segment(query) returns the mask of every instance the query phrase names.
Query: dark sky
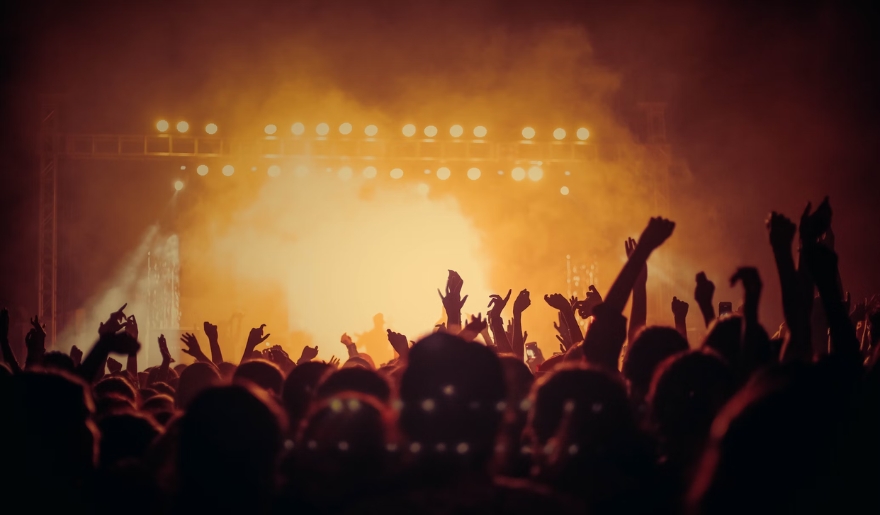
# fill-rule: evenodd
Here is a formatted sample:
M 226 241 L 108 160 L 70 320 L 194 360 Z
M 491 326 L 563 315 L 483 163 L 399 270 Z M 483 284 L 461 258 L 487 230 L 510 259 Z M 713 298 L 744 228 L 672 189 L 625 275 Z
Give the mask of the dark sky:
M 635 1 L 631 2 L 502 1 L 369 2 L 267 1 L 189 3 L 161 1 L 147 3 L 33 0 L 3 3 L 0 77 L 2 96 L 2 150 L 4 158 L 0 196 L 3 250 L 0 259 L 0 303 L 36 306 L 36 162 L 32 151 L 38 92 L 66 92 L 77 106 L 72 124 L 95 130 L 141 132 L 143 121 L 156 108 L 196 103 L 206 84 L 222 84 L 214 70 L 221 64 L 254 94 L 273 89 L 269 67 L 278 65 L 278 42 L 299 31 L 324 37 L 344 68 L 329 74 L 364 102 L 396 94 L 393 87 L 380 87 L 379 69 L 392 84 L 395 67 L 441 74 L 458 63 L 461 46 L 473 33 L 500 27 L 514 34 L 562 25 L 585 26 L 599 62 L 621 76 L 620 88 L 610 101 L 623 124 L 635 119 L 633 106 L 640 101 L 668 101 L 668 131 L 676 154 L 688 162 L 691 176 L 676 183 L 674 195 L 681 214 L 706 217 L 691 224 L 680 219 L 679 246 L 696 254 L 706 245 L 729 254 L 730 262 L 758 264 L 770 289 L 769 301 L 779 301 L 762 219 L 774 208 L 796 218 L 806 201 L 831 195 L 845 287 L 860 296 L 880 289 L 878 222 L 880 218 L 880 176 L 877 172 L 878 103 L 880 54 L 875 35 L 879 15 L 841 2 L 798 2 L 791 5 L 760 2 Z M 363 55 L 370 39 L 407 49 L 399 54 Z M 249 53 L 260 58 L 240 59 Z

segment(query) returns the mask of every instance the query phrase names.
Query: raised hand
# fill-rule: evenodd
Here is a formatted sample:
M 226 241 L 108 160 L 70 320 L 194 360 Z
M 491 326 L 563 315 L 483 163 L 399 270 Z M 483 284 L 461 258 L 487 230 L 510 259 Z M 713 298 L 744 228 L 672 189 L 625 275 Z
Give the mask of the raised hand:
M 32 327 L 26 336 L 26 344 L 29 355 L 32 350 L 41 353 L 45 353 L 45 340 L 46 334 L 43 326 L 40 322 L 37 315 L 30 320 L 30 322 Z
M 270 334 L 263 335 L 263 328 L 266 327 L 266 324 L 262 324 L 257 328 L 252 328 L 249 333 L 248 339 L 246 344 L 246 348 L 252 351 L 256 348 L 256 346 L 265 341 L 270 337 Z
M 346 346 L 347 347 L 354 344 L 353 340 L 351 338 L 347 333 L 343 333 L 343 334 L 340 338 L 340 342 Z
M 204 330 L 205 334 L 209 341 L 218 340 L 218 326 L 213 324 L 206 320 L 203 325 Z
M 438 288 L 438 292 L 447 315 L 450 325 L 461 325 L 461 309 L 469 296 L 461 297 L 461 289 L 463 285 L 463 281 L 459 274 L 453 270 L 449 270 L 448 274 L 445 297 Z
M 165 339 L 164 334 L 160 334 L 158 341 L 159 348 L 162 359 L 162 364 L 170 364 L 176 361 L 172 358 L 168 349 L 166 338 Z
M 648 225 L 641 235 L 634 249 L 630 252 L 635 253 L 637 248 L 640 252 L 642 251 L 651 252 L 660 246 L 670 237 L 674 230 L 675 226 L 675 222 L 659 217 L 652 217 L 649 222 Z
M 563 295 L 558 293 L 546 295 L 544 297 L 545 302 L 552 307 L 560 311 L 571 311 L 571 306 L 569 302 Z
M 200 345 L 195 335 L 191 333 L 184 333 L 179 340 L 188 348 L 184 349 L 180 351 L 188 354 L 198 361 L 210 362 L 207 357 L 200 348 Z
M 72 345 L 71 349 L 69 354 L 74 364 L 74 367 L 79 367 L 82 361 L 83 353 L 76 345 Z
M 731 288 L 741 281 L 745 290 L 746 302 L 750 300 L 757 300 L 760 296 L 763 285 L 758 270 L 753 267 L 740 267 L 730 280 Z
M 297 362 L 297 364 L 301 364 L 310 361 L 316 357 L 318 353 L 318 347 L 317 345 L 314 347 L 304 346 L 300 357 Z
M 502 298 L 499 294 L 494 294 L 490 295 L 490 301 L 487 307 L 490 307 L 487 317 L 500 317 L 503 310 L 506 306 L 512 293 L 512 289 L 509 290 L 506 296 Z
M 593 307 L 601 303 L 602 299 L 601 295 L 595 287 L 594 285 L 590 285 L 588 291 L 587 291 L 585 300 L 581 301 L 576 304 L 576 308 L 579 315 L 582 319 L 588 318 L 592 313 Z
M 130 315 L 132 316 L 127 317 L 124 324 L 124 328 L 126 332 L 134 338 L 137 339 L 139 334 L 137 321 L 136 320 L 135 315 Z
M 99 339 L 99 342 L 106 347 L 107 352 L 121 354 L 125 355 L 134 354 L 138 352 L 140 348 L 138 341 L 125 332 L 121 332 L 117 333 L 112 333 L 104 335 Z
M 488 319 L 483 319 L 481 313 L 476 314 L 478 315 L 471 315 L 470 321 L 468 323 L 465 327 L 463 331 L 468 331 L 474 333 L 474 335 L 479 334 L 488 327 Z
M 116 311 L 110 314 L 106 322 L 100 323 L 98 331 L 100 336 L 111 333 L 115 333 L 122 329 L 126 321 L 125 315 L 123 311 L 127 307 L 127 303 L 126 303 Z
M 122 363 L 119 362 L 111 357 L 107 361 L 107 368 L 111 374 L 116 374 L 122 370 Z
M 333 355 L 327 363 L 329 365 L 334 368 L 338 368 L 340 363 L 340 359 Z
M 713 303 L 713 298 L 715 290 L 715 286 L 713 282 L 708 280 L 704 272 L 699 272 L 696 276 L 696 285 L 694 293 L 694 297 L 702 314 L 707 327 L 715 318 L 715 311 Z
M 559 323 L 553 321 L 553 325 L 557 332 L 556 338 L 560 343 L 560 348 L 564 354 L 574 343 L 571 338 L 571 334 L 568 327 L 565 316 L 559 311 L 558 316 Z
M 677 320 L 686 318 L 688 312 L 689 306 L 687 302 L 680 300 L 676 297 L 673 297 L 671 308 L 675 319 Z
M 769 238 L 771 245 L 774 249 L 786 250 L 790 251 L 797 228 L 795 224 L 785 216 L 774 211 L 770 215 L 766 221 L 766 226 L 768 230 Z
M 406 336 L 388 329 L 386 332 L 388 340 L 395 352 L 402 358 L 407 358 L 409 351 L 409 342 Z
M 515 315 L 521 313 L 530 306 L 530 300 L 529 293 L 527 289 L 523 289 L 518 295 L 514 302 L 513 309 Z
M 832 212 L 827 195 L 821 203 L 811 215 L 811 203 L 808 203 L 804 211 L 801 216 L 799 230 L 801 242 L 806 245 L 818 242 L 819 238 L 831 227 Z

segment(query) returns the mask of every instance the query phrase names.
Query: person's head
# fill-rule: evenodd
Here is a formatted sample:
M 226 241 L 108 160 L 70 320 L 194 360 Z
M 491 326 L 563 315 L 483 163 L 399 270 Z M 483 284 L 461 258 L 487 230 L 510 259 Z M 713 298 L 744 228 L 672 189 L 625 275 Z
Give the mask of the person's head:
M 742 322 L 742 318 L 737 315 L 732 315 L 722 319 L 716 319 L 704 340 L 702 346 L 716 352 L 730 364 L 734 365 L 739 362 L 740 355 Z
M 106 468 L 128 459 L 141 460 L 151 443 L 160 434 L 161 429 L 153 420 L 146 416 L 138 413 L 131 412 L 107 416 L 98 422 L 98 426 L 101 432 L 99 462 L 101 467 Z
M 276 395 L 281 394 L 284 377 L 279 367 L 275 364 L 269 361 L 262 359 L 246 361 L 238 366 L 233 375 L 233 382 L 237 382 L 241 380 L 246 380 Z
M 373 360 L 368 354 L 364 353 L 359 353 L 358 356 L 352 357 L 345 361 L 341 368 L 363 368 L 369 370 L 375 370 L 375 366 Z
M 158 392 L 158 393 L 168 395 L 175 398 L 175 389 L 166 383 L 164 382 L 151 383 L 150 387 Z
M 237 366 L 231 363 L 227 362 L 221 362 L 218 367 L 221 377 L 225 380 L 231 379 L 237 370 Z
M 504 408 L 505 392 L 504 377 L 501 363 L 493 351 L 482 345 L 464 340 L 456 336 L 438 332 L 424 338 L 411 348 L 400 386 L 401 411 L 399 424 L 409 441 L 408 450 L 422 463 L 443 462 L 449 465 L 484 468 L 494 452 L 494 444 Z M 435 469 L 441 473 L 443 467 Z
M 329 365 L 315 361 L 311 361 L 299 365 L 290 372 L 284 382 L 282 393 L 282 401 L 290 422 L 290 428 L 295 429 L 306 414 L 318 384 L 326 373 L 333 368 Z
M 63 503 L 79 495 L 97 460 L 98 431 L 92 419 L 93 407 L 88 386 L 79 378 L 59 372 L 28 371 L 12 377 L 7 394 L 3 400 L 7 407 L 0 429 L 1 440 L 8 444 L 4 458 L 4 468 L 7 472 L 4 486 L 29 499 L 31 509 L 38 511 L 43 503 Z M 46 492 L 51 492 L 51 497 L 40 497 Z
M 342 392 L 317 402 L 304 422 L 295 444 L 294 473 L 304 484 L 298 486 L 308 497 L 325 506 L 337 507 L 364 493 L 374 490 L 377 484 L 385 477 L 391 457 L 386 446 L 393 439 L 391 419 L 388 408 L 371 396 L 353 392 Z
M 186 507 L 202 506 L 203 511 L 210 512 L 222 506 L 228 509 L 244 509 L 259 512 L 266 508 L 274 484 L 276 463 L 281 447 L 284 424 L 283 414 L 268 394 L 261 389 L 243 385 L 234 385 L 205 389 L 192 399 L 180 421 L 180 443 L 178 455 L 178 471 L 182 496 Z
M 176 404 L 178 409 L 186 409 L 190 401 L 203 391 L 219 382 L 220 377 L 216 367 L 212 364 L 201 362 L 197 362 L 186 367 L 180 377 L 175 395 Z
M 175 412 L 174 399 L 170 396 L 163 394 L 157 394 L 143 402 L 142 411 L 152 416 L 160 424 L 165 425 Z
M 689 466 L 705 441 L 711 424 L 717 413 L 733 394 L 736 388 L 735 378 L 729 365 L 711 350 L 691 350 L 671 356 L 659 365 L 656 371 L 647 398 L 651 423 L 660 439 L 665 445 L 667 453 L 682 461 L 685 466 Z
M 508 406 L 518 408 L 522 401 L 527 398 L 534 382 L 534 377 L 531 371 L 525 363 L 519 358 L 512 356 L 502 356 L 499 358 L 502 365 L 507 393 L 507 400 Z
M 50 370 L 58 370 L 71 373 L 74 372 L 74 363 L 71 357 L 67 354 L 57 351 L 50 351 L 43 356 L 42 363 L 43 367 Z
M 338 369 L 324 377 L 316 389 L 316 398 L 324 400 L 346 391 L 357 392 L 372 396 L 384 405 L 390 401 L 391 389 L 387 380 L 376 372 L 360 367 Z
M 94 385 L 93 390 L 96 400 L 111 394 L 119 395 L 130 401 L 133 407 L 137 406 L 138 399 L 136 391 L 130 382 L 120 376 L 113 376 L 103 378 Z
M 178 376 L 180 376 L 183 372 L 189 365 L 183 363 L 179 363 L 181 364 L 178 364 L 171 368 L 173 369 Z
M 664 360 L 672 355 L 689 349 L 688 343 L 677 330 L 670 327 L 653 326 L 643 329 L 628 347 L 622 369 L 623 376 L 629 381 L 634 402 L 640 402 L 649 389 L 655 368 Z

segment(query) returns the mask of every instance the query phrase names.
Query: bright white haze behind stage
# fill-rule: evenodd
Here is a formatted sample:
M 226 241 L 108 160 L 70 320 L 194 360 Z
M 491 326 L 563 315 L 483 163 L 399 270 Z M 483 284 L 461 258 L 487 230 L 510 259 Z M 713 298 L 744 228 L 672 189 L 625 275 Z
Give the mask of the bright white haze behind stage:
M 338 340 L 343 331 L 354 337 L 373 328 L 373 316 L 383 313 L 386 327 L 405 334 L 413 340 L 430 331 L 443 315 L 437 288 L 444 289 L 448 268 L 458 271 L 464 279 L 463 294 L 471 295 L 463 309 L 464 313 L 486 312 L 488 264 L 483 260 L 478 229 L 461 214 L 455 198 L 432 198 L 415 182 L 364 179 L 360 173 L 343 182 L 335 172 L 313 170 L 302 178 L 283 167 L 287 173 L 267 181 L 252 204 L 238 212 L 224 232 L 212 239 L 214 266 L 228 270 L 240 280 L 282 284 L 288 301 L 288 330 L 308 332 L 319 347 L 319 358 L 346 355 Z M 378 364 L 393 357 L 388 342 L 378 348 L 367 348 Z M 299 356 L 300 348 L 288 349 L 294 359 Z M 266 328 L 271 333 L 283 328 Z

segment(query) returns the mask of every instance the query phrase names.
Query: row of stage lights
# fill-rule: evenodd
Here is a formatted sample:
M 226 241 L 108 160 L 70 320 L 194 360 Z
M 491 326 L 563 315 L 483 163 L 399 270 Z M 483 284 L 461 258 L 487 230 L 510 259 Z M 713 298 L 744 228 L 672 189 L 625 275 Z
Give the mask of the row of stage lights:
M 534 182 L 540 181 L 544 175 L 543 169 L 538 166 L 532 166 L 527 170 L 521 167 L 516 167 L 511 170 L 510 175 L 516 181 L 521 181 L 527 178 Z M 436 174 L 437 178 L 444 181 L 452 177 L 452 171 L 447 167 L 440 167 L 433 173 L 429 168 L 424 171 L 425 175 Z M 336 172 L 338 177 L 345 182 L 354 176 L 354 170 L 348 166 L 342 166 Z M 361 172 L 363 177 L 367 179 L 375 179 L 378 175 L 378 169 L 373 166 L 367 166 Z M 470 180 L 476 181 L 482 176 L 482 172 L 479 168 L 473 167 L 467 170 L 466 175 Z M 281 167 L 277 165 L 270 165 L 267 170 L 269 177 L 277 177 L 281 175 Z M 389 176 L 393 179 L 401 179 L 404 175 L 404 171 L 400 168 L 390 169 Z M 222 167 L 221 172 L 224 176 L 230 177 L 236 172 L 232 165 L 228 164 Z M 307 166 L 299 166 L 294 169 L 294 174 L 301 177 L 305 176 L 310 172 Z M 197 174 L 203 177 L 209 173 L 209 166 L 202 164 L 196 168 Z M 176 190 L 180 191 L 183 187 L 183 181 L 176 181 L 174 185 Z M 569 187 L 562 186 L 559 191 L 563 195 L 569 195 Z M 427 185 L 421 184 L 419 186 L 425 188 L 427 194 Z M 505 171 L 498 171 L 498 175 L 503 175 Z M 569 176 L 570 172 L 566 170 L 565 175 Z M 252 167 L 252 171 L 256 171 L 256 167 Z M 332 168 L 327 168 L 327 171 L 332 171 Z M 185 169 L 185 165 L 180 168 Z
M 328 123 L 321 123 L 316 126 L 315 131 L 317 135 L 323 137 L 329 135 L 330 129 Z M 460 125 L 452 125 L 449 130 L 449 134 L 454 138 L 461 138 L 464 133 L 464 128 Z M 296 136 L 304 135 L 305 131 L 305 125 L 297 121 L 291 127 L 291 133 Z M 438 127 L 429 124 L 422 131 L 427 138 L 434 138 L 438 133 Z M 582 127 L 576 130 L 575 134 L 578 140 L 585 141 L 590 137 L 589 129 Z M 407 137 L 414 137 L 418 129 L 412 124 L 407 124 L 402 129 L 402 134 Z M 488 132 L 484 126 L 475 126 L 472 134 L 479 139 L 485 138 Z M 537 133 L 533 127 L 525 127 L 520 134 L 527 140 L 533 139 Z M 378 134 L 378 127 L 374 125 L 367 125 L 364 129 L 365 136 L 373 138 Z M 346 122 L 340 125 L 338 130 L 341 135 L 350 135 L 353 129 L 352 124 Z M 557 140 L 564 140 L 568 132 L 562 128 L 556 128 L 553 132 L 553 137 Z M 171 125 L 165 120 L 160 120 L 156 125 L 158 131 L 163 133 L 168 131 Z M 189 129 L 189 124 L 183 120 L 176 124 L 177 132 L 186 133 Z M 218 126 L 212 122 L 205 126 L 205 132 L 210 135 L 217 134 Z M 270 124 L 264 127 L 265 134 L 269 136 L 275 135 L 278 129 L 276 125 Z

